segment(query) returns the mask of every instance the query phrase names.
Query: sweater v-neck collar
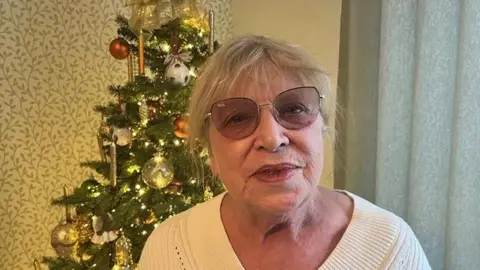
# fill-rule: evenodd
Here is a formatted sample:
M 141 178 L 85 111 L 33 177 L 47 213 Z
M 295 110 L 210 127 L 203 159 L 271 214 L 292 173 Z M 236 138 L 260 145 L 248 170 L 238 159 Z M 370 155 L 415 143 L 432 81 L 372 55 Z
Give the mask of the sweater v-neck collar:
M 187 223 L 188 242 L 189 242 L 193 259 L 199 269 L 235 269 L 244 270 L 244 269 L 231 244 L 222 222 L 220 208 L 224 198 L 227 193 L 226 192 L 219 195 L 210 201 L 194 208 L 189 217 Z M 323 264 L 317 270 L 344 269 L 347 267 L 359 267 L 363 269 L 377 269 L 382 263 L 383 259 L 388 252 L 394 239 L 393 235 L 387 238 L 381 237 L 374 239 L 369 239 L 368 245 L 372 245 L 377 249 L 370 252 L 364 252 L 366 231 L 375 230 L 377 225 L 374 221 L 368 222 L 369 214 L 365 215 L 373 205 L 363 199 L 343 190 L 336 190 L 342 192 L 351 198 L 354 203 L 354 208 L 351 220 L 338 244 Z

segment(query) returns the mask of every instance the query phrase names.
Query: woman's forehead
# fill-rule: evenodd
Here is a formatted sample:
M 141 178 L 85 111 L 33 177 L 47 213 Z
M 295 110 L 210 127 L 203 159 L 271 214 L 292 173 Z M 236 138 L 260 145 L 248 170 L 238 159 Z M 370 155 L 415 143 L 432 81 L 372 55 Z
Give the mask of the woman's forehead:
M 273 101 L 278 94 L 292 88 L 302 86 L 301 82 L 297 79 L 294 79 L 294 76 L 287 76 L 283 74 L 274 74 L 276 75 L 269 74 L 268 76 L 262 77 L 258 77 L 246 76 L 231 86 L 229 90 L 226 91 L 221 99 L 227 98 L 238 97 L 244 97 L 252 99 L 258 101 Z

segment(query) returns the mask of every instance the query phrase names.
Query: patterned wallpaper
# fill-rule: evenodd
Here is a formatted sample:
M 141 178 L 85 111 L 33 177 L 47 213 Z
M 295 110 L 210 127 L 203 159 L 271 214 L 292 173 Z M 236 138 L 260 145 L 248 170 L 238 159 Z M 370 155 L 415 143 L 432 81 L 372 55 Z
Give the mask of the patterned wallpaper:
M 108 100 L 107 90 L 108 84 L 126 82 L 126 62 L 113 59 L 109 54 L 107 46 L 116 34 L 115 16 L 119 13 L 128 14 L 127 9 L 123 6 L 124 0 L 67 1 L 63 0 L 5 0 L 0 2 L 0 218 L 0 269 L 32 269 L 33 258 L 54 254 L 49 243 L 51 230 L 61 218 L 61 209 L 50 207 L 50 200 L 61 195 L 63 185 L 75 186 L 93 172 L 78 167 L 80 162 L 98 158 L 98 151 L 95 139 L 95 131 L 98 126 L 99 115 L 93 112 L 93 106 Z M 217 37 L 220 41 L 230 36 L 231 22 L 230 0 L 204 0 L 205 6 L 215 8 Z

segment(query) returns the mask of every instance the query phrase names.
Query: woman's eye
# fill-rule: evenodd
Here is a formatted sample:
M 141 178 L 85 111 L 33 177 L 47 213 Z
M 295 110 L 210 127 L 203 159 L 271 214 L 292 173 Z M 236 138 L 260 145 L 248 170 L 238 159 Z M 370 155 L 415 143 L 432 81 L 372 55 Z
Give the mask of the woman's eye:
M 300 114 L 308 111 L 308 109 L 304 106 L 301 104 L 290 104 L 292 105 L 287 105 L 282 108 L 280 112 L 282 114 L 292 114 L 290 115 Z
M 225 125 L 228 125 L 233 124 L 233 125 L 242 123 L 248 120 L 249 118 L 249 116 L 244 114 L 236 114 L 229 117 L 224 121 Z

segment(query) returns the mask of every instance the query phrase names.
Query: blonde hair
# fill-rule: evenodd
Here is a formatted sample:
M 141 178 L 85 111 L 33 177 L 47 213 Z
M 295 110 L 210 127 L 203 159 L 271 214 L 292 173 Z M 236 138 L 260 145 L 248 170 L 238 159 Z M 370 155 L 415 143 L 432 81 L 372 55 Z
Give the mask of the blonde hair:
M 298 46 L 294 46 L 278 40 L 262 36 L 249 35 L 234 38 L 220 47 L 218 51 L 211 57 L 207 61 L 200 72 L 194 87 L 190 101 L 189 114 L 189 142 L 191 147 L 196 147 L 199 141 L 203 147 L 209 148 L 210 143 L 208 137 L 208 122 L 205 117 L 210 110 L 213 103 L 221 99 L 229 97 L 238 88 L 240 83 L 245 83 L 248 77 L 249 81 L 261 79 L 264 74 L 273 72 L 299 80 L 303 84 L 316 87 L 323 97 L 320 112 L 326 124 L 329 117 L 329 98 L 331 94 L 330 80 L 326 72 L 316 64 L 312 56 Z

